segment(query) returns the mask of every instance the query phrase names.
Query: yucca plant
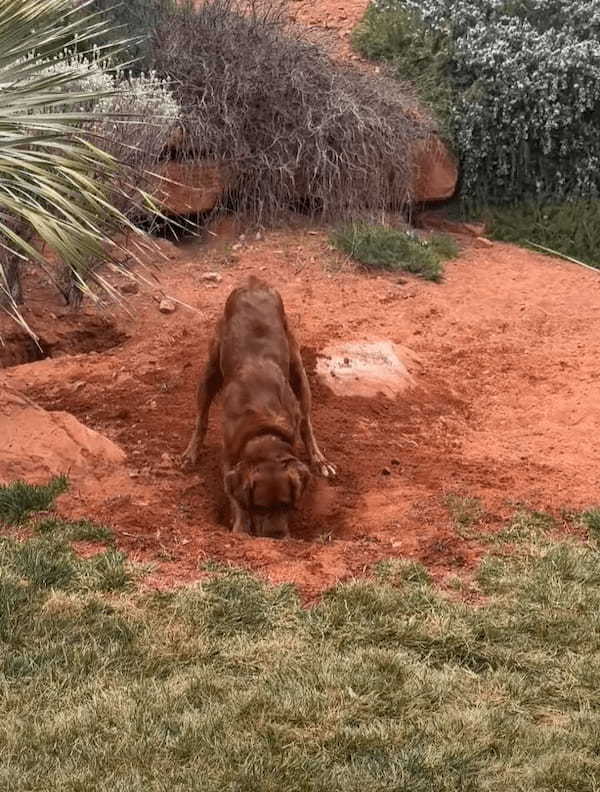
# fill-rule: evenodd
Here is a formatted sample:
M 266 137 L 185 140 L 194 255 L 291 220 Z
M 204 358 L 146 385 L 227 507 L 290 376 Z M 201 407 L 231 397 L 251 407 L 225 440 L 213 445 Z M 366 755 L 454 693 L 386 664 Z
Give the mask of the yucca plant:
M 109 256 L 114 236 L 125 229 L 136 230 L 125 214 L 113 205 L 110 189 L 120 165 L 88 132 L 105 117 L 93 111 L 94 104 L 115 91 L 80 92 L 72 86 L 82 75 L 76 64 L 59 70 L 48 70 L 48 61 L 63 60 L 69 64 L 69 52 L 86 53 L 99 35 L 105 40 L 111 24 L 104 15 L 86 11 L 87 3 L 75 5 L 71 0 L 0 0 L 0 301 L 7 312 L 31 333 L 19 307 L 21 301 L 19 271 L 24 259 L 37 264 L 57 287 L 56 275 L 48 260 L 48 251 L 62 262 L 76 291 L 93 295 L 87 281 L 92 264 Z M 106 290 L 111 288 L 98 276 L 97 281 Z

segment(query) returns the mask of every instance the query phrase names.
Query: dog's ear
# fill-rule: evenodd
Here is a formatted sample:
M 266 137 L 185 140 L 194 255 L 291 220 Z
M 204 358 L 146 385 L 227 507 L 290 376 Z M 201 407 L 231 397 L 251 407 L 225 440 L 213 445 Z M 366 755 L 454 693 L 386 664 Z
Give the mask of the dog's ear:
M 252 499 L 253 483 L 252 478 L 245 474 L 239 463 L 236 467 L 226 473 L 224 479 L 224 487 L 227 494 L 233 498 L 242 506 L 250 511 L 252 504 Z
M 290 479 L 291 494 L 291 498 L 293 509 L 297 507 L 305 491 L 311 476 L 310 472 L 307 466 L 297 459 L 293 459 L 288 461 L 286 465 Z

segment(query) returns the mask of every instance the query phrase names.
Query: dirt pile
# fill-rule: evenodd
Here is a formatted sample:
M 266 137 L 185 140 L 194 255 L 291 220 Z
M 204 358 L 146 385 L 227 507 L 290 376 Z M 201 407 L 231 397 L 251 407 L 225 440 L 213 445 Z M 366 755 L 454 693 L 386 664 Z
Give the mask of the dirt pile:
M 74 482 L 94 480 L 124 464 L 127 455 L 118 446 L 97 432 L 85 426 L 72 415 L 62 411 L 46 411 L 29 399 L 6 385 L 0 385 L 0 480 L 5 483 L 22 478 L 34 483 L 46 483 L 50 477 L 67 472 Z

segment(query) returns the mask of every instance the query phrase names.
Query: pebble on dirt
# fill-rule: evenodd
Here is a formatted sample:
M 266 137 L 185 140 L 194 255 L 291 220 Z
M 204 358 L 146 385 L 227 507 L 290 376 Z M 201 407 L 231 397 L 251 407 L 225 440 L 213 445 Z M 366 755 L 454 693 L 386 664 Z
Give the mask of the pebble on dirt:
M 128 281 L 122 285 L 120 289 L 123 294 L 136 294 L 139 292 L 139 288 L 138 284 L 134 281 Z
M 222 277 L 219 273 L 215 272 L 206 272 L 201 275 L 200 278 L 201 281 L 209 283 L 219 283 L 222 281 Z
M 163 298 L 159 305 L 159 310 L 161 313 L 168 314 L 174 313 L 176 309 L 176 304 L 171 300 L 167 298 Z

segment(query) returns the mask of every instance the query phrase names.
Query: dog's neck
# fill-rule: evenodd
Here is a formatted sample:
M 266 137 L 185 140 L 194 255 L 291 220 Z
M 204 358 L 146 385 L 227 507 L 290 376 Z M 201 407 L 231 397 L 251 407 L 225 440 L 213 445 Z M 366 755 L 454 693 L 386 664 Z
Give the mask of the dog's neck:
M 231 449 L 233 460 L 234 458 L 237 462 L 252 441 L 270 437 L 275 439 L 286 446 L 291 450 L 293 447 L 295 438 L 294 433 L 289 424 L 283 417 L 277 416 L 270 416 L 249 421 L 244 430 L 236 439 L 237 440 L 235 448 Z

